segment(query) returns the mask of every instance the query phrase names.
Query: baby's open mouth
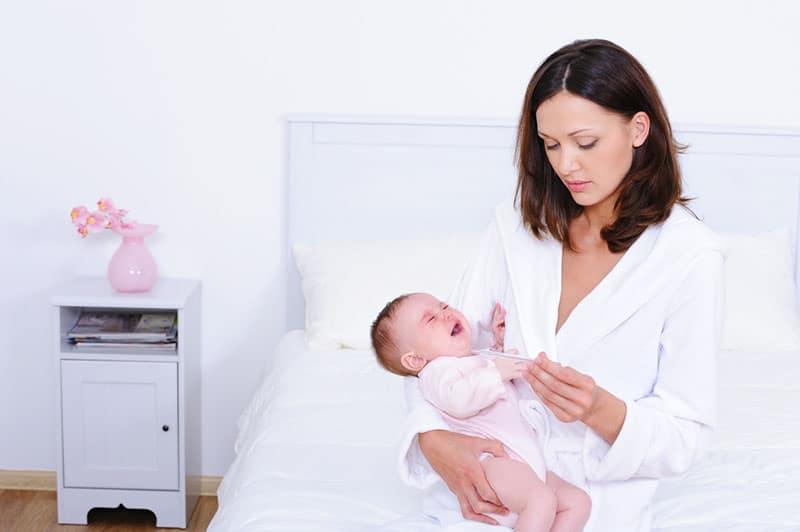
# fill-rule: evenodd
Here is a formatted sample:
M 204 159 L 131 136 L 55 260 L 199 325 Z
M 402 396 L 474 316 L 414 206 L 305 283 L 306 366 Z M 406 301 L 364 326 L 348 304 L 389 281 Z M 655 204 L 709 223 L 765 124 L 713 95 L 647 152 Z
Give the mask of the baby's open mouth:
M 460 322 L 456 322 L 451 332 L 451 336 L 454 336 L 458 334 L 463 330 L 461 325 Z

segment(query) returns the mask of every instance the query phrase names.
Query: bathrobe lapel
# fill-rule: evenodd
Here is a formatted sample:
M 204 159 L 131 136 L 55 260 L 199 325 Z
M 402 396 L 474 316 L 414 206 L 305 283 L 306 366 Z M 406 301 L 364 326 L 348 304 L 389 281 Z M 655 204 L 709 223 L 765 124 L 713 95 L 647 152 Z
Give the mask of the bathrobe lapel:
M 654 296 L 662 292 L 664 282 L 669 281 L 670 277 L 665 271 L 657 266 L 652 253 L 662 228 L 661 226 L 650 226 L 625 253 L 612 269 L 584 299 L 579 302 L 556 335 L 558 346 L 568 346 L 568 352 L 563 353 L 560 362 L 568 363 L 587 352 L 590 347 L 614 330 Z M 559 292 L 561 284 L 559 278 Z
M 511 288 L 518 315 L 519 335 L 524 345 L 524 351 L 532 358 L 541 351 L 546 352 L 552 359 L 557 360 L 555 329 L 560 292 L 561 244 L 551 239 L 537 240 L 522 223 L 521 218 L 517 210 L 510 203 L 499 206 L 496 212 L 496 218 L 505 255 Z
M 708 238 L 699 239 L 688 237 L 696 234 L 691 224 L 685 223 L 691 215 L 681 207 L 674 208 L 670 218 L 663 224 L 649 227 L 631 247 L 603 280 L 577 305 L 556 335 L 555 331 L 561 288 L 561 267 L 562 245 L 552 239 L 538 240 L 522 224 L 518 211 L 512 205 L 502 205 L 496 213 L 521 329 L 521 336 L 527 353 L 534 358 L 539 351 L 545 351 L 551 359 L 566 364 L 590 353 L 590 347 L 614 330 L 657 294 L 663 293 L 672 284 L 677 287 L 703 248 L 718 248 L 717 242 L 710 233 Z M 559 352 L 558 346 L 568 346 L 569 352 Z

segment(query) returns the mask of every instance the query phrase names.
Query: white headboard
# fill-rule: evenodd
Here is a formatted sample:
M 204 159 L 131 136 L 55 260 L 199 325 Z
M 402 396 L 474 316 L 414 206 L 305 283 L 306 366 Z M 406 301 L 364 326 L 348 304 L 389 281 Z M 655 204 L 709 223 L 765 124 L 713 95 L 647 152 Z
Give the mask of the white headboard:
M 426 237 L 482 231 L 490 221 L 495 205 L 514 194 L 517 177 L 512 158 L 517 124 L 511 120 L 479 120 L 391 117 L 295 116 L 288 118 L 289 153 L 287 242 L 288 256 L 287 316 L 289 328 L 302 328 L 304 307 L 300 282 L 291 251 L 295 243 L 313 244 L 330 240 L 361 240 Z M 792 236 L 795 277 L 800 297 L 800 268 L 798 264 L 798 241 L 800 237 L 800 131 L 781 129 L 680 125 L 674 128 L 677 140 L 690 146 L 681 159 L 686 194 L 697 199 L 690 206 L 714 230 L 747 234 L 788 227 Z

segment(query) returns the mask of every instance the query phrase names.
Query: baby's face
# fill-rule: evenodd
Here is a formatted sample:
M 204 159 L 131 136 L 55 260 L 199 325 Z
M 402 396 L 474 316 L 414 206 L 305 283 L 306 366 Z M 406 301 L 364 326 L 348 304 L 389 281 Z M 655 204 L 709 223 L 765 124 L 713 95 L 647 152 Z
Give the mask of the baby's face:
M 442 356 L 464 356 L 471 353 L 471 331 L 467 320 L 462 313 L 440 301 L 430 294 L 416 293 L 406 298 L 399 307 L 393 325 L 397 343 L 403 352 L 413 351 L 429 360 Z

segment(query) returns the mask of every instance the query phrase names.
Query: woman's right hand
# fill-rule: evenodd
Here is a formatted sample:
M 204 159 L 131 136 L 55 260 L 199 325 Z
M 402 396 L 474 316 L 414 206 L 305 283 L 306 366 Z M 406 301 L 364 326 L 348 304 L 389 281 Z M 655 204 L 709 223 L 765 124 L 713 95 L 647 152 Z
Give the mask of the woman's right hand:
M 494 525 L 498 524 L 495 520 L 483 514 L 491 513 L 504 515 L 508 513 L 487 480 L 479 461 L 480 454 L 489 453 L 497 457 L 507 456 L 500 441 L 473 437 L 443 430 L 434 430 L 419 434 L 419 444 L 421 450 L 433 468 L 442 478 L 457 498 L 464 518 Z

